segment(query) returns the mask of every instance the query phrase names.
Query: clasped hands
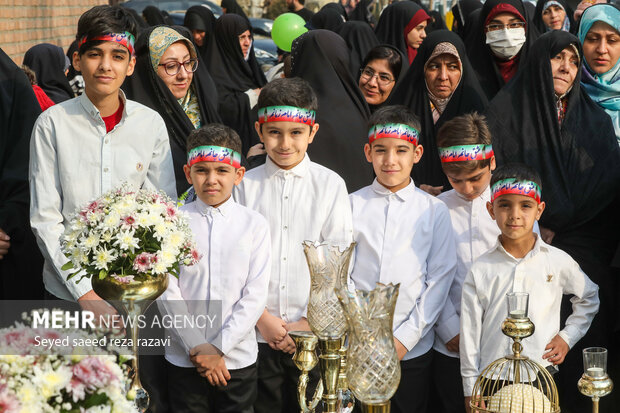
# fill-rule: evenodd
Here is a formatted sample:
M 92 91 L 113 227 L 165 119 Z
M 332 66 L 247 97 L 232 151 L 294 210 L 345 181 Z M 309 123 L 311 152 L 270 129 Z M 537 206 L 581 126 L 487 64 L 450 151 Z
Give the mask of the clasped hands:
M 227 386 L 227 381 L 231 379 L 231 376 L 227 368 L 223 357 L 223 353 L 213 345 L 208 343 L 204 343 L 195 347 L 190 350 L 190 360 L 197 369 L 198 373 L 203 377 L 205 377 L 212 386 Z
M 295 344 L 293 340 L 288 334 L 289 331 L 310 331 L 310 327 L 306 318 L 302 318 L 298 321 L 290 323 L 287 323 L 283 320 L 270 314 L 265 310 L 257 324 L 259 331 L 268 344 L 272 349 L 282 351 L 289 354 L 293 354 L 295 351 Z

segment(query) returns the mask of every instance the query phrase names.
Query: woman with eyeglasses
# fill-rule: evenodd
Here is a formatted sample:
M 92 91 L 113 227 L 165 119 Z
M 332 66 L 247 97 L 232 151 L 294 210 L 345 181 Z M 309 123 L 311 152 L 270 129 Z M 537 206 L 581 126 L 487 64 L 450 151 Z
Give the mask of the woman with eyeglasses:
M 358 85 L 372 113 L 386 102 L 398 80 L 399 76 L 405 72 L 407 65 L 402 55 L 399 50 L 391 46 L 385 45 L 380 45 L 371 49 L 364 59 L 360 68 Z
M 476 111 L 480 112 L 487 106 L 487 100 L 468 59 L 463 42 L 458 34 L 447 30 L 439 30 L 430 33 L 418 51 L 418 56 L 413 64 L 402 78 L 389 99 L 387 104 L 399 104 L 407 106 L 420 117 L 422 129 L 420 141 L 424 149 L 424 157 L 413 167 L 413 176 L 420 188 L 433 195 L 437 195 L 451 187 L 442 169 L 436 142 L 436 133 L 445 122 L 457 116 Z
M 216 122 L 221 122 L 217 109 L 217 91 L 213 81 L 203 62 L 197 54 L 189 30 L 183 27 L 158 26 L 150 29 L 140 35 L 136 45 L 136 61 L 135 74 L 127 79 L 123 87 L 128 98 L 135 100 L 157 111 L 163 118 L 167 127 L 173 159 L 178 195 L 183 194 L 189 187 L 183 171 L 183 166 L 186 162 L 186 140 L 191 130 Z
M 513 78 L 526 61 L 531 44 L 538 37 L 538 31 L 527 22 L 525 9 L 521 0 L 488 0 L 484 4 L 470 37 L 467 38 L 467 54 L 480 83 L 489 100 L 493 98 L 502 87 Z

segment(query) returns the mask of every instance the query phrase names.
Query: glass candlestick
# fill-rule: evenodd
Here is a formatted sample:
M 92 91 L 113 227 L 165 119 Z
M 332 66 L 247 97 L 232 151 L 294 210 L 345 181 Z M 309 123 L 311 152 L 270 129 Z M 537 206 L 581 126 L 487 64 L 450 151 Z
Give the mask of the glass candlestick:
M 609 394 L 613 388 L 613 383 L 607 374 L 607 356 L 608 352 L 605 348 L 597 347 L 591 347 L 583 350 L 584 373 L 578 383 L 578 387 L 581 393 L 592 398 L 593 407 L 592 412 L 598 413 L 599 409 L 599 402 L 600 398 Z
M 517 320 L 528 318 L 529 295 L 528 293 L 520 292 L 507 293 L 508 317 Z

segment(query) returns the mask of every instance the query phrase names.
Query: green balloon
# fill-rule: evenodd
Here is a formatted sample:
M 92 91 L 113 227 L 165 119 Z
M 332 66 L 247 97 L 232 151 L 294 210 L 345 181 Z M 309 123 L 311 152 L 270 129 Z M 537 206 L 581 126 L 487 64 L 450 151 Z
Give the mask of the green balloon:
M 308 31 L 304 24 L 306 24 L 303 18 L 296 14 L 292 13 L 283 13 L 274 20 L 271 33 L 272 38 L 275 44 L 281 49 L 288 52 L 291 52 L 292 43 L 296 38 Z

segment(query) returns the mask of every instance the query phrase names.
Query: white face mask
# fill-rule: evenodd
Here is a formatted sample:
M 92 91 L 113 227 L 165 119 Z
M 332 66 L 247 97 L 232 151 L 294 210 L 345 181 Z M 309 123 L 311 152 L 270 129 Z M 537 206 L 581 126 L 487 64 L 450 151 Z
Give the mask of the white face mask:
M 518 54 L 526 40 L 524 28 L 516 28 L 512 29 L 506 29 L 486 32 L 486 44 L 488 44 L 495 56 L 502 59 L 509 60 Z

